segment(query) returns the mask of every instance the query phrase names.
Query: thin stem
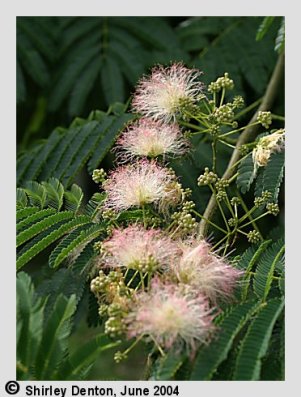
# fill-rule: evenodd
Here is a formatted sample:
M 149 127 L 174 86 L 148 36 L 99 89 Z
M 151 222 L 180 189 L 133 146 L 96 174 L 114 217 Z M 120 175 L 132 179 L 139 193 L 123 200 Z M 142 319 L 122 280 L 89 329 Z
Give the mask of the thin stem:
M 233 182 L 239 174 L 238 175 L 238 171 L 237 173 L 233 175 L 230 179 L 228 179 L 229 184 Z
M 130 280 L 127 284 L 127 285 L 129 288 L 132 282 L 136 277 L 139 272 L 138 270 L 136 271 L 135 272 Z
M 227 221 L 223 210 L 221 205 L 220 204 L 218 200 L 217 199 L 217 204 L 218 206 L 222 216 L 225 224 L 226 226 L 227 232 L 231 231 L 230 230 L 229 226 Z M 216 196 L 216 193 L 213 188 L 212 185 L 209 184 L 210 188 L 215 196 Z
M 250 221 L 253 221 L 252 224 L 252 225 L 257 232 L 258 232 L 261 239 L 262 241 L 263 239 L 263 237 L 258 227 L 254 221 L 253 220 L 253 219 L 242 197 L 238 191 L 238 197 L 240 200 L 242 207 L 247 214 L 248 212 L 248 219 L 249 217 Z
M 277 115 L 272 113 L 271 115 L 273 119 L 283 121 L 285 121 L 285 117 L 280 115 Z
M 225 145 L 226 146 L 231 147 L 229 148 L 234 148 L 235 150 L 235 146 L 231 144 L 226 142 L 223 140 L 219 139 L 219 142 Z
M 181 121 L 180 124 L 186 127 L 192 128 L 201 132 L 203 131 L 203 129 L 196 125 L 188 122 Z
M 247 226 L 251 224 L 253 224 L 253 222 L 255 222 L 267 215 L 269 214 L 269 212 L 265 212 L 267 213 L 262 214 L 256 218 L 243 225 L 240 226 L 240 228 L 246 227 Z
M 161 347 L 154 337 L 151 335 L 150 336 L 152 340 L 153 340 L 161 355 L 163 357 L 166 355 Z
M 216 172 L 216 140 L 214 139 L 211 146 L 212 146 L 212 157 L 213 155 L 212 164 L 212 168 L 213 172 Z
M 247 125 L 249 126 L 244 126 L 230 131 L 226 133 L 219 135 L 219 138 L 227 137 L 228 136 L 238 132 L 246 129 L 246 127 L 249 127 L 254 126 L 259 124 L 259 122 L 257 121 L 249 124 Z
M 145 209 L 145 205 L 142 205 L 143 218 L 143 222 L 145 229 L 147 226 L 147 222 Z
M 192 212 L 196 215 L 200 217 L 201 219 L 205 219 L 205 221 L 206 221 L 211 225 L 222 232 L 226 234 L 229 233 L 226 230 L 220 227 L 216 224 L 209 220 L 204 218 L 203 215 L 202 215 L 193 209 L 190 211 Z
M 229 235 L 228 234 L 225 236 L 211 248 L 211 251 L 215 250 L 224 240 L 228 239 Z
M 251 152 L 242 157 L 236 162 L 231 166 L 231 169 L 233 169 L 242 161 L 251 154 Z
M 142 339 L 143 335 L 139 337 L 129 346 L 129 348 L 124 351 L 123 354 L 123 355 L 127 355 L 138 343 L 141 339 Z
M 233 218 L 235 218 L 235 214 L 232 207 L 227 194 L 226 195 L 226 201 L 225 201 L 228 208 Z
M 222 106 L 224 100 L 225 94 L 225 88 L 223 87 L 220 101 L 220 106 Z

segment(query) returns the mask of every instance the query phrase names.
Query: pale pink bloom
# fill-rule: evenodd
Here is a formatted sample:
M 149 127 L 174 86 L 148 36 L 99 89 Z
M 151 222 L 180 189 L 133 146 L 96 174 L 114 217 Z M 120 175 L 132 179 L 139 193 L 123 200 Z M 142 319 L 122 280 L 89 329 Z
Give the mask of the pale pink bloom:
M 156 157 L 162 155 L 180 155 L 186 152 L 189 145 L 188 141 L 184 139 L 178 124 L 168 124 L 150 119 L 144 118 L 129 126 L 127 130 L 120 137 L 117 142 L 117 149 L 121 149 L 123 153 L 118 157 L 125 161 L 130 161 L 134 156 L 151 157 Z
M 111 267 L 125 267 L 137 270 L 153 272 L 157 269 L 166 269 L 170 268 L 170 264 L 175 260 L 180 253 L 180 251 L 176 243 L 166 236 L 159 230 L 151 229 L 147 230 L 143 227 L 135 224 L 124 229 L 114 229 L 112 236 L 101 245 L 104 252 L 104 264 Z
M 136 297 L 136 302 L 132 310 L 129 314 L 126 320 L 128 327 L 128 333 L 129 337 L 134 337 L 145 336 L 148 340 L 153 340 L 160 346 L 167 349 L 173 347 L 177 349 L 184 347 L 191 351 L 195 351 L 199 344 L 208 342 L 210 335 L 214 328 L 212 321 L 212 309 L 209 308 L 208 300 L 200 295 L 191 294 L 175 284 L 164 284 L 157 278 L 152 280 L 150 290 L 148 291 L 140 291 Z
M 123 166 L 116 169 L 102 185 L 107 195 L 104 205 L 104 209 L 112 209 L 118 212 L 134 207 L 142 207 L 146 204 L 152 203 L 163 209 L 167 206 L 177 204 L 181 199 L 181 192 L 175 176 L 166 168 L 159 166 L 155 161 L 141 160 L 131 164 Z
M 135 93 L 132 104 L 134 110 L 148 117 L 167 122 L 174 120 L 181 112 L 183 105 L 192 104 L 197 101 L 203 89 L 203 84 L 198 79 L 202 72 L 195 69 L 188 69 L 181 63 L 177 63 L 167 67 L 159 66 L 152 68 L 151 75 L 141 79 Z
M 225 299 L 230 298 L 239 279 L 243 272 L 230 265 L 226 259 L 211 251 L 211 245 L 204 240 L 199 241 L 192 238 L 180 244 L 183 251 L 180 260 L 174 263 L 173 270 L 177 277 L 179 282 L 188 285 L 192 287 L 209 298 L 211 302 L 216 303 L 218 299 Z

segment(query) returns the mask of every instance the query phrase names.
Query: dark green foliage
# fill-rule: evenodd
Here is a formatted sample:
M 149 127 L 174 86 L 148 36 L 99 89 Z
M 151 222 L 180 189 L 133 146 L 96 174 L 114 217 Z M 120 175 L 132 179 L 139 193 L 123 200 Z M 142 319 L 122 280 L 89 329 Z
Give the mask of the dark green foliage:
M 284 303 L 283 299 L 276 298 L 269 301 L 266 304 L 259 312 L 255 319 L 251 323 L 241 345 L 237 358 L 236 367 L 233 379 L 236 380 L 259 380 L 260 378 L 261 360 L 266 354 L 274 325 L 281 312 L 283 309 Z
M 22 156 L 22 161 L 19 161 L 17 168 L 18 172 L 17 183 L 24 185 L 29 180 L 33 179 L 39 181 L 48 179 L 48 184 L 44 188 L 52 192 L 50 199 L 57 201 L 53 204 L 58 206 L 62 198 L 58 190 L 58 186 L 51 185 L 51 178 L 55 178 L 61 181 L 56 183 L 60 183 L 65 186 L 70 186 L 81 169 L 88 163 L 88 169 L 90 173 L 98 166 L 113 144 L 115 139 L 119 132 L 132 117 L 132 115 L 122 112 L 117 114 L 107 115 L 103 115 L 99 118 L 99 113 L 92 112 L 87 120 L 82 120 L 78 121 L 76 126 L 72 125 L 66 130 L 62 131 L 54 130 L 47 141 L 39 145 L 39 155 L 37 156 L 35 147 Z M 45 199 L 41 192 L 45 191 L 41 185 L 38 192 L 30 196 L 31 204 L 37 203 L 41 208 L 45 203 Z M 28 189 L 32 191 L 37 182 L 30 182 Z M 62 185 L 59 190 L 62 191 Z
M 250 288 L 251 273 L 254 269 L 257 264 L 259 259 L 264 252 L 270 244 L 272 240 L 268 240 L 256 246 L 252 246 L 245 251 L 238 263 L 237 267 L 241 269 L 245 272 L 243 277 L 241 293 L 242 299 L 246 299 L 248 294 L 249 286 Z
M 207 380 L 211 378 L 218 367 L 227 357 L 228 353 L 231 348 L 234 339 L 241 329 L 251 317 L 258 304 L 252 301 L 253 302 L 247 302 L 233 307 L 228 314 L 224 315 L 218 325 L 221 327 L 221 331 L 217 339 L 211 342 L 211 344 L 200 349 L 199 353 L 196 359 L 194 368 L 191 377 L 192 380 Z
M 156 361 L 155 365 L 153 367 L 153 371 L 149 379 L 150 380 L 169 380 L 174 379 L 177 372 L 180 368 L 182 365 L 185 358 L 186 357 L 175 353 L 171 351 L 164 357 L 162 357 Z
M 282 53 L 284 51 L 285 37 L 285 19 L 283 16 L 280 21 L 280 26 L 278 29 L 275 40 L 274 50 L 278 52 L 278 53 Z M 256 40 L 262 40 L 265 36 L 276 19 L 277 19 L 279 26 L 279 18 L 272 17 L 268 16 L 270 17 L 265 17 L 259 27 L 256 36 Z
M 262 175 L 260 179 L 258 178 L 256 182 L 256 195 L 260 195 L 262 191 L 268 191 L 272 193 L 271 202 L 277 202 L 281 184 L 283 179 L 284 173 L 284 161 L 285 159 L 284 152 L 272 154 L 267 164 L 262 171 Z
M 69 257 L 71 264 L 75 262 L 87 245 L 92 244 L 93 240 L 105 231 L 105 224 L 92 223 L 94 217 L 98 214 L 100 201 L 97 201 L 97 205 L 92 208 L 93 198 L 91 202 L 87 204 L 86 211 L 87 215 L 83 215 L 80 210 L 83 194 L 79 186 L 73 184 L 70 190 L 65 191 L 62 184 L 55 178 L 51 178 L 48 182 L 42 181 L 41 183 L 29 181 L 26 189 L 18 188 L 22 191 L 32 204 L 39 204 L 42 209 L 47 203 L 48 207 L 40 210 L 35 206 L 20 209 L 17 213 L 17 218 L 19 221 L 17 224 L 17 247 L 22 246 L 18 253 L 17 264 L 17 268 L 19 269 L 54 242 L 65 236 L 52 251 L 49 260 L 50 267 L 57 267 Z M 87 264 L 90 258 L 86 257 Z M 65 206 L 68 210 L 63 210 Z M 83 263 L 80 267 L 84 267 Z
M 61 269 L 51 281 L 59 283 L 53 291 L 54 283 L 46 282 L 40 290 L 43 294 L 43 298 L 37 295 L 30 278 L 25 272 L 19 272 L 17 279 L 17 316 L 18 320 L 17 335 L 17 378 L 24 380 L 57 380 L 78 379 L 83 371 L 88 370 L 101 352 L 116 346 L 119 342 L 111 342 L 107 336 L 100 334 L 87 343 L 80 346 L 77 350 L 70 352 L 68 342 L 73 325 L 73 316 L 75 312 L 77 299 L 75 294 L 70 295 L 70 291 L 76 287 L 71 282 L 69 271 Z M 69 292 L 61 281 L 66 279 L 66 273 L 69 277 Z
M 282 264 L 284 259 L 284 243 L 283 239 L 281 239 L 271 245 L 262 256 L 258 264 L 254 278 L 254 291 L 258 297 L 265 301 L 270 291 L 273 279 L 274 273 L 276 268 L 282 268 Z
M 250 187 L 256 176 L 256 172 L 254 168 L 254 165 L 252 155 L 248 155 L 247 157 L 240 162 L 238 169 L 237 185 L 240 189 L 242 193 L 245 193 L 249 191 Z
M 255 35 L 262 19 L 255 17 L 251 18 L 241 17 L 237 18 L 233 17 L 218 17 L 213 19 L 210 17 L 197 17 L 186 20 L 178 30 L 179 38 L 182 39 L 185 46 L 191 47 L 188 43 L 195 43 L 193 50 L 195 54 L 192 63 L 205 72 L 204 77 L 205 82 L 208 83 L 227 72 L 232 76 L 235 76 L 235 83 L 238 91 L 243 93 L 245 81 L 257 94 L 263 93 L 272 70 L 271 67 L 275 61 L 276 55 L 273 51 L 273 34 L 267 34 L 264 40 L 254 43 Z

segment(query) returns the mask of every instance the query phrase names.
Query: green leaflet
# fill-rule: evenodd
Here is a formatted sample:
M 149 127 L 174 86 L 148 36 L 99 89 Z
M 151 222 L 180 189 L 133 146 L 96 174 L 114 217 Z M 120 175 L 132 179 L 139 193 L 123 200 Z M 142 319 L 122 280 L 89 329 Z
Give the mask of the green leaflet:
M 250 325 L 241 345 L 237 358 L 236 367 L 234 374 L 234 380 L 259 380 L 260 378 L 261 360 L 265 355 L 267 351 L 269 342 L 275 322 L 282 311 L 284 306 L 284 300 L 277 298 L 266 302 L 266 304 L 259 312 Z
M 244 159 L 240 162 L 238 169 L 237 183 L 237 187 L 240 189 L 242 193 L 246 193 L 250 189 L 251 185 L 254 180 L 256 176 L 256 173 L 254 169 L 254 165 L 252 155 L 250 154 Z
M 53 230 L 48 234 L 44 235 L 43 238 L 38 238 L 34 243 L 34 244 L 27 248 L 25 246 L 17 260 L 17 268 L 18 270 L 24 266 L 28 262 L 40 252 L 50 245 L 52 243 L 57 240 L 65 234 L 69 232 L 78 226 L 90 222 L 89 217 L 83 216 L 79 216 L 70 221 L 61 225 L 59 224 L 58 228 Z
M 259 27 L 256 36 L 256 40 L 258 41 L 263 39 L 263 38 L 266 34 L 273 22 L 275 18 L 270 16 L 269 17 L 265 17 Z
M 20 188 L 17 188 L 16 195 L 17 209 L 25 208 L 26 207 L 28 202 L 27 197 L 27 196 L 24 190 Z
M 93 154 L 90 159 L 88 163 L 88 170 L 91 174 L 94 169 L 98 167 L 105 156 L 112 146 L 120 130 L 125 127 L 125 124 L 130 121 L 133 117 L 131 114 L 125 113 L 115 117 L 112 124 L 106 129 L 104 131 L 101 137 L 96 144 Z
M 48 379 L 53 372 L 53 370 L 63 358 L 68 348 L 68 338 L 71 332 L 71 326 L 72 324 L 70 320 L 74 313 L 76 308 L 76 298 L 74 294 L 68 299 L 62 295 L 59 295 L 54 305 L 53 310 L 43 328 L 43 332 L 41 342 L 38 349 L 35 362 L 35 374 L 37 379 Z
M 277 202 L 281 184 L 283 179 L 284 173 L 284 164 L 285 158 L 284 151 L 280 153 L 276 153 L 271 156 L 263 172 L 263 178 L 262 191 L 268 191 L 272 193 L 272 197 L 271 201 Z
M 83 192 L 81 188 L 77 185 L 76 184 L 72 184 L 70 191 L 65 191 L 64 194 L 65 202 L 65 206 L 66 210 L 75 212 L 76 214 L 79 210 L 83 199 Z
M 29 240 L 38 234 L 44 231 L 52 226 L 57 223 L 61 222 L 61 221 L 70 219 L 74 217 L 73 213 L 69 211 L 63 211 L 65 212 L 56 213 L 52 215 L 50 215 L 43 219 L 35 223 L 31 226 L 17 235 L 17 240 L 16 238 L 17 246 L 17 247 Z
M 46 302 L 46 300 L 42 298 L 37 298 L 35 294 L 34 287 L 29 276 L 25 272 L 20 272 L 17 276 L 17 346 L 17 367 L 18 379 L 27 378 L 33 360 L 42 337 L 43 312 Z
M 285 40 L 285 19 L 283 16 L 275 41 L 275 45 L 274 49 L 280 54 L 284 52 Z
M 39 211 L 39 208 L 37 207 L 27 207 L 25 208 L 24 208 L 17 210 L 16 217 L 17 221 L 19 221 L 33 214 L 38 211 Z
M 76 298 L 77 305 L 81 300 L 85 291 L 87 285 L 86 282 L 86 276 L 81 274 L 72 267 L 67 268 L 61 268 L 52 273 L 48 278 L 43 280 L 38 286 L 36 290 L 38 296 L 44 297 L 47 296 L 47 302 L 44 311 L 44 317 L 46 322 L 53 309 L 56 300 L 61 293 L 67 298 L 71 297 L 73 294 Z
M 64 189 L 63 185 L 55 178 L 50 178 L 47 182 L 43 181 L 41 185 L 45 187 L 47 196 L 47 205 L 59 211 L 63 205 Z
M 105 226 L 96 224 L 82 230 L 77 229 L 71 233 L 60 242 L 57 246 L 52 252 L 49 259 L 49 263 L 50 267 L 57 267 L 69 256 L 76 253 L 77 257 L 85 247 L 88 244 L 97 237 L 105 230 Z
M 154 370 L 151 375 L 149 379 L 150 380 L 171 380 L 175 378 L 176 373 L 182 365 L 185 359 L 184 355 L 177 354 L 171 351 L 166 354 L 166 356 L 162 357 L 159 358 L 154 365 Z
M 42 210 L 38 211 L 34 211 L 31 215 L 29 211 L 29 216 L 17 223 L 16 230 L 17 228 L 17 232 L 20 231 L 26 227 L 44 218 L 54 214 L 55 212 L 55 210 L 51 208 L 49 208 Z M 33 207 L 28 207 L 31 208 L 35 208 Z
M 254 278 L 253 288 L 255 293 L 258 297 L 264 301 L 266 300 L 270 291 L 272 283 L 275 270 L 279 265 L 278 263 L 283 260 L 284 252 L 285 249 L 284 242 L 281 238 L 280 240 L 270 246 L 265 252 L 260 259 L 255 273 Z
M 258 304 L 253 301 L 251 301 L 232 307 L 230 312 L 224 315 L 221 322 L 217 325 L 220 327 L 219 333 L 216 338 L 207 346 L 201 348 L 197 356 L 191 376 L 191 380 L 206 380 L 210 379 L 219 366 L 227 357 L 232 345 L 234 338 L 250 318 Z
M 24 186 L 23 189 L 26 193 L 29 199 L 30 205 L 33 206 L 37 206 L 43 209 L 46 204 L 46 198 L 47 196 L 45 187 L 44 187 L 37 182 L 35 181 L 27 181 Z
M 243 284 L 241 295 L 243 300 L 246 300 L 250 284 L 251 276 L 250 272 L 252 271 L 259 259 L 271 242 L 271 240 L 268 240 L 256 246 L 252 246 L 245 251 L 237 265 L 239 269 L 244 269 L 245 271 L 242 284 Z
M 265 355 L 261 361 L 260 380 L 284 380 L 285 376 L 285 356 L 285 334 L 284 336 L 285 330 L 284 311 L 279 315 L 274 327 L 272 333 L 269 343 L 268 349 Z
M 30 200 L 31 205 L 35 205 L 43 208 L 46 204 L 46 195 L 50 199 L 54 206 L 59 207 L 61 204 L 62 187 L 60 183 L 65 186 L 70 186 L 81 169 L 87 164 L 90 174 L 97 167 L 108 152 L 112 146 L 120 130 L 124 127 L 127 122 L 133 118 L 133 115 L 125 113 L 125 105 L 119 106 L 119 112 L 114 112 L 114 104 L 110 109 L 114 114 L 102 114 L 99 118 L 99 112 L 93 111 L 86 120 L 82 119 L 74 121 L 67 130 L 57 129 L 52 132 L 47 140 L 27 151 L 26 155 L 20 158 L 17 165 L 18 175 L 17 179 L 19 184 L 25 184 L 25 190 Z M 36 180 L 47 180 L 45 187 L 37 183 Z M 23 205 L 21 196 L 25 195 L 20 191 L 19 196 L 21 201 L 19 205 Z M 28 181 L 33 178 L 35 181 Z

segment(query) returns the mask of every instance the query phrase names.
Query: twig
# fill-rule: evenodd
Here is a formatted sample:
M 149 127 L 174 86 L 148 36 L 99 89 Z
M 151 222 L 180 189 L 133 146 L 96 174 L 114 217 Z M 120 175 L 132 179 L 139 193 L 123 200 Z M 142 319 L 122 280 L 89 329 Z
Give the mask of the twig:
M 282 54 L 278 59 L 278 60 L 265 93 L 262 99 L 261 104 L 258 109 L 253 116 L 248 125 L 237 140 L 236 146 L 232 154 L 231 158 L 229 162 L 226 170 L 223 175 L 222 179 L 230 179 L 236 168 L 232 166 L 239 160 L 241 154 L 239 148 L 244 144 L 254 139 L 257 133 L 258 125 L 251 125 L 256 121 L 257 117 L 259 111 L 265 111 L 270 110 L 275 99 L 277 92 L 278 86 L 281 80 L 283 75 L 284 61 L 284 57 Z M 211 220 L 217 205 L 217 203 L 214 195 L 212 195 L 205 210 L 204 214 L 204 218 Z M 200 223 L 199 230 L 198 232 L 199 236 L 205 236 L 208 228 L 208 224 L 203 218 Z

